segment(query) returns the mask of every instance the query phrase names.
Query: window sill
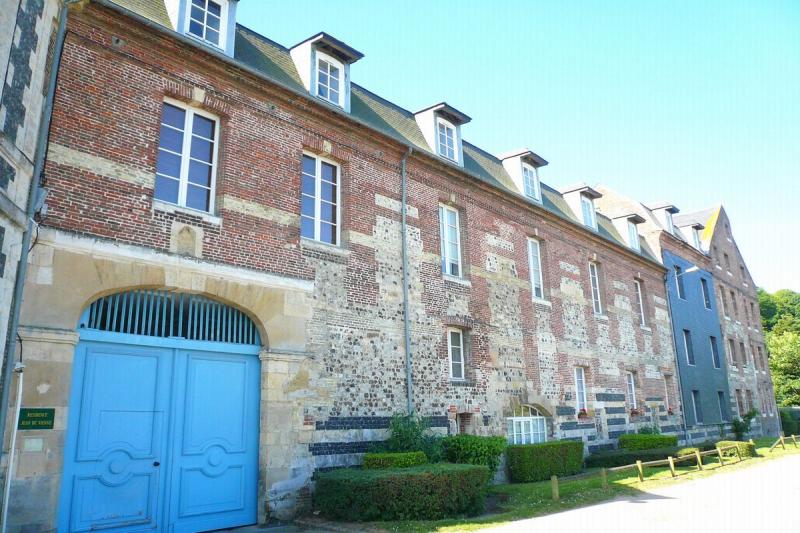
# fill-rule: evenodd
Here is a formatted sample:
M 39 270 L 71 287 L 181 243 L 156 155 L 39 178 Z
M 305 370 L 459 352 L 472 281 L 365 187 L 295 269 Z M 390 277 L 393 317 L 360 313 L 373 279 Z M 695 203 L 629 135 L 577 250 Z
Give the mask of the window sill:
M 152 210 L 172 214 L 179 213 L 200 218 L 207 223 L 215 225 L 221 225 L 222 221 L 221 217 L 216 216 L 206 212 L 181 206 L 160 200 L 154 198 L 152 202 Z
M 594 318 L 598 320 L 604 321 L 608 321 L 609 319 L 610 318 L 606 315 L 602 314 L 594 314 Z
M 724 319 L 728 321 L 731 321 L 731 318 L 727 316 L 725 316 Z
M 467 279 L 446 274 L 443 274 L 443 280 L 445 281 L 454 283 L 468 287 L 472 287 L 471 281 Z
M 652 328 L 648 326 L 644 325 L 640 325 L 640 329 L 645 332 L 652 333 Z
M 532 302 L 536 305 L 539 305 L 547 307 L 552 307 L 552 302 L 543 299 L 537 298 L 533 297 L 535 298 L 532 298 Z
M 349 257 L 351 253 L 350 250 L 343 248 L 338 245 L 329 244 L 304 237 L 300 237 L 300 243 L 301 251 L 304 249 L 308 249 L 336 255 L 343 257 Z
M 728 271 L 726 271 L 727 275 L 732 277 L 733 276 L 732 272 Z
M 722 270 L 722 267 L 719 265 L 715 265 L 715 268 L 719 270 Z
M 450 378 L 450 382 L 451 386 L 458 387 L 473 387 L 476 385 L 474 381 L 465 379 L 460 379 Z

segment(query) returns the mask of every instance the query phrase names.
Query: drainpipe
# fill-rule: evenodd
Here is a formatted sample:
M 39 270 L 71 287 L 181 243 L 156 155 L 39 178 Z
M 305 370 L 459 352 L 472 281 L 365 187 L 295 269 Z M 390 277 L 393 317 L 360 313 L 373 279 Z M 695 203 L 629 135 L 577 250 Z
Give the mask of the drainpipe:
M 413 153 L 413 147 L 409 146 L 407 151 L 401 161 L 401 230 L 402 264 L 403 309 L 404 329 L 404 339 L 406 359 L 407 410 L 408 415 L 414 414 L 412 367 L 412 361 L 410 331 L 409 300 L 408 260 L 407 237 L 407 163 L 408 157 Z
M 686 419 L 686 410 L 685 401 L 683 395 L 683 389 L 681 377 L 679 357 L 677 351 L 678 343 L 673 322 L 673 315 L 671 305 L 671 296 L 667 282 L 669 274 L 667 271 L 664 275 L 664 285 L 666 290 L 668 311 L 670 319 L 675 357 L 679 397 L 681 405 L 681 426 L 682 426 L 685 439 L 687 445 L 691 445 L 692 441 L 689 434 Z
M 16 364 L 12 361 L 15 357 L 17 332 L 24 287 L 27 271 L 28 256 L 31 246 L 35 213 L 41 198 L 40 179 L 42 174 L 47 147 L 57 79 L 65 37 L 68 6 L 79 0 L 65 0 L 62 4 L 49 79 L 47 94 L 39 127 L 37 144 L 34 159 L 34 168 L 29 189 L 26 213 L 27 227 L 23 234 L 21 250 L 13 293 L 7 333 L 7 342 L 4 350 L 5 371 L 0 377 L 0 387 L 2 387 L 2 396 L 0 400 L 0 444 L 4 441 L 10 397 L 9 390 Z M 6 475 L 11 475 L 7 468 Z M 2 497 L 7 500 L 7 493 Z M 12 431 L 16 431 L 15 426 Z
M 19 423 L 22 399 L 24 380 L 24 371 L 25 365 L 19 362 L 14 365 L 14 372 L 18 374 L 17 387 L 17 394 L 15 410 L 14 423 L 12 434 L 7 472 L 4 487 L 4 494 L 10 494 L 11 483 L 14 470 L 15 462 L 17 434 L 16 429 Z M 7 520 L 10 497 L 3 498 L 1 521 L 2 521 L 2 533 L 6 533 L 8 524 Z

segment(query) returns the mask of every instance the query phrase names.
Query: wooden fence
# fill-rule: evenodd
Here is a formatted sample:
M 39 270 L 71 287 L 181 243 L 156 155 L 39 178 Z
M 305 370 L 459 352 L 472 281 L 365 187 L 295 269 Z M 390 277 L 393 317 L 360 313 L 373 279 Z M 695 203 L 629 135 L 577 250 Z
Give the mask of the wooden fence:
M 798 447 L 798 443 L 797 439 L 795 435 L 791 435 L 788 437 L 780 436 L 776 441 L 776 442 L 771 445 L 768 451 L 771 453 L 780 444 L 785 451 L 786 447 L 785 441 L 788 439 L 791 439 L 795 447 Z
M 672 477 L 677 477 L 675 465 L 686 461 L 694 461 L 697 470 L 703 470 L 703 457 L 711 455 L 718 455 L 720 466 L 725 466 L 725 451 L 734 450 L 738 463 L 743 460 L 737 445 L 733 445 L 704 452 L 697 450 L 692 454 L 676 457 L 669 456 L 665 459 L 645 462 L 638 460 L 632 464 L 609 468 L 602 468 L 598 471 L 588 472 L 560 478 L 554 474 L 551 478 L 551 489 L 553 501 L 559 501 L 560 497 L 559 490 L 559 483 L 597 477 L 601 478 L 601 485 L 604 490 L 609 489 L 608 475 L 614 473 L 632 469 L 636 469 L 640 483 L 644 481 L 644 467 L 668 466 Z M 733 460 L 732 456 L 729 460 Z

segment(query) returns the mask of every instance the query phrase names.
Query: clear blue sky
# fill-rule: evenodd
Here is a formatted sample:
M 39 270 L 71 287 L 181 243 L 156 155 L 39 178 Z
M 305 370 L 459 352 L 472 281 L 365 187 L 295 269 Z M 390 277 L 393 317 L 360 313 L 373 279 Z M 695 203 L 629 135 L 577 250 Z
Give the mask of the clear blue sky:
M 685 212 L 723 203 L 728 211 L 734 235 L 757 283 L 771 291 L 782 288 L 800 289 L 800 0 L 714 1 L 473 1 L 289 1 L 241 0 L 238 21 L 288 47 L 321 30 L 327 31 L 365 54 L 352 68 L 352 80 L 412 112 L 443 100 L 474 118 L 463 130 L 464 138 L 495 154 L 524 145 L 551 162 L 541 173 L 543 181 L 556 187 L 578 181 L 604 184 L 643 201 L 668 200 Z

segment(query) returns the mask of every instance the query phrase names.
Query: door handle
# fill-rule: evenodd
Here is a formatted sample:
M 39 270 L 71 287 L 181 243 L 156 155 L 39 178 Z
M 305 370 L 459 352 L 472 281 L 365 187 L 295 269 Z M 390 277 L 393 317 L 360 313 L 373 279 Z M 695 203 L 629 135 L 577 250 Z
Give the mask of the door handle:
M 158 467 L 160 466 L 160 462 L 158 461 L 154 461 L 153 464 L 154 467 Z

